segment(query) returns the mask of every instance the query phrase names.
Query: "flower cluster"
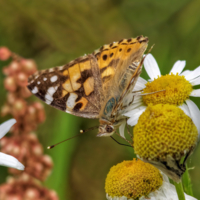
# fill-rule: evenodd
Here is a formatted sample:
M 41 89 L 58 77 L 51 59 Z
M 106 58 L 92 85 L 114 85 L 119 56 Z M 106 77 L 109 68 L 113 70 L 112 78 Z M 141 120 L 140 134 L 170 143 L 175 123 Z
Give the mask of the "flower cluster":
M 23 174 L 23 175 L 17 178 L 10 177 L 8 178 L 6 183 L 1 185 L 0 188 L 0 199 L 3 200 L 9 200 L 7 199 L 14 200 L 31 200 L 35 199 L 46 200 L 58 200 L 58 198 L 55 191 L 46 189 L 46 188 L 42 186 L 40 182 L 38 180 L 31 177 L 26 174 Z
M 140 159 L 155 165 L 165 172 L 171 178 L 175 181 L 179 182 L 182 175 L 186 169 L 185 164 L 188 157 L 193 151 L 198 141 L 200 130 L 200 126 L 198 120 L 200 116 L 200 111 L 194 102 L 189 99 L 189 96 L 193 96 L 200 97 L 200 90 L 192 87 L 200 84 L 200 67 L 199 67 L 193 71 L 186 71 L 182 72 L 185 66 L 185 61 L 177 61 L 168 75 L 162 76 L 156 61 L 150 53 L 144 60 L 144 66 L 151 80 L 148 82 L 140 77 L 137 82 L 134 91 L 143 89 L 143 94 L 137 97 L 131 106 L 131 110 L 124 115 L 131 118 L 128 119 L 128 124 L 134 126 L 134 136 L 133 141 L 135 152 Z
M 12 179 L 13 181 L 0 186 L 0 191 L 4 191 L 2 194 L 2 199 L 12 199 L 13 192 L 16 193 L 16 199 L 47 199 L 51 200 L 57 199 L 56 195 L 51 197 L 51 192 L 41 186 L 37 186 L 34 181 L 30 181 L 28 180 L 33 180 L 33 176 L 38 181 L 45 181 L 50 174 L 53 166 L 53 162 L 49 156 L 43 154 L 43 149 L 37 138 L 36 134 L 32 131 L 35 131 L 40 123 L 44 122 L 45 118 L 45 113 L 42 104 L 38 102 L 29 103 L 27 99 L 31 94 L 26 86 L 28 77 L 37 70 L 36 63 L 32 60 L 22 58 L 11 52 L 6 47 L 2 47 L 0 50 L 0 60 L 5 60 L 10 59 L 11 63 L 7 66 L 3 68 L 3 72 L 6 76 L 4 82 L 4 86 L 8 92 L 6 102 L 2 107 L 1 114 L 3 116 L 10 115 L 15 118 L 16 122 L 9 132 L 13 133 L 8 137 L 2 138 L 0 142 L 2 152 L 10 155 L 25 165 L 25 169 L 23 172 L 19 171 L 15 168 L 9 168 L 9 172 L 14 175 L 19 177 L 18 179 Z M 20 177 L 26 176 L 28 181 L 21 181 Z M 17 184 L 20 191 L 14 189 Z M 26 196 L 27 194 L 34 195 L 33 197 Z M 13 167 L 9 163 L 8 166 Z
M 46 179 L 49 175 L 53 166 L 53 164 L 51 158 L 47 155 L 43 155 L 43 149 L 37 138 L 36 134 L 34 133 L 24 135 L 7 137 L 2 138 L 1 142 L 2 152 L 12 155 L 23 163 L 26 167 L 24 171 L 32 176 L 33 176 L 42 181 L 46 180 Z M 15 169 L 11 168 L 9 170 L 10 173 L 19 175 L 23 173 Z
M 191 154 L 198 143 L 200 132 L 200 125 L 199 123 L 200 113 L 199 109 L 195 103 L 188 98 L 191 96 L 196 97 L 200 97 L 200 89 L 194 89 L 194 86 L 200 85 L 200 66 L 192 71 L 187 70 L 182 72 L 186 63 L 185 61 L 177 61 L 168 75 L 162 76 L 156 61 L 152 55 L 148 54 L 144 59 L 144 66 L 151 80 L 147 81 L 140 77 L 137 82 L 133 91 L 136 95 L 132 104 L 128 107 L 129 111 L 124 114 L 128 118 L 127 123 L 134 127 L 133 132 L 133 145 L 135 153 L 139 159 L 131 161 L 125 161 L 111 168 L 106 180 L 106 196 L 108 200 L 112 200 L 116 199 L 123 200 L 141 200 L 148 199 L 157 200 L 178 199 L 175 187 L 169 183 L 168 177 L 176 182 L 180 182 L 182 176 L 186 169 L 186 161 Z M 125 138 L 124 132 L 125 122 L 119 127 L 120 135 Z M 185 200 L 194 200 L 194 198 L 185 194 Z

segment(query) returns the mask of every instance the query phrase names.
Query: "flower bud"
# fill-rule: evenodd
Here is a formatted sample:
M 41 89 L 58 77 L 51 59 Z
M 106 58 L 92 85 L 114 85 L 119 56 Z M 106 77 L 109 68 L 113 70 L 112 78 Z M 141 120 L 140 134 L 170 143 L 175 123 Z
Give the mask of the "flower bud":
M 4 61 L 8 59 L 11 55 L 11 54 L 10 50 L 6 47 L 0 47 L 0 60 Z
M 8 90 L 12 92 L 16 91 L 17 87 L 17 85 L 14 77 L 13 76 L 9 76 L 5 78 L 4 83 L 4 87 Z

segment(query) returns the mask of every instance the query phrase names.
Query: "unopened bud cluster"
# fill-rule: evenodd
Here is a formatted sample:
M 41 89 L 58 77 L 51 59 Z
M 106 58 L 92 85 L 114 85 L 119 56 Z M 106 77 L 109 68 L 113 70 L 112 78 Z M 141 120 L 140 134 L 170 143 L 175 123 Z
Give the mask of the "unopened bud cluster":
M 44 181 L 48 176 L 51 172 L 52 167 L 53 163 L 51 159 L 48 155 L 43 155 L 43 149 L 37 138 L 37 137 L 34 133 L 30 133 L 32 134 L 28 134 L 19 136 L 4 137 L 1 141 L 1 150 L 5 153 L 11 155 L 12 155 L 19 160 L 26 166 L 24 171 L 34 177 L 42 181 Z M 23 172 L 13 168 L 10 168 L 9 171 L 10 173 L 18 175 L 22 173 Z
M 25 173 L 23 173 L 20 177 L 16 178 L 10 177 L 8 178 L 6 183 L 1 185 L 0 188 L 0 199 L 3 200 L 49 200 L 58 200 L 58 198 L 55 191 L 51 190 L 49 190 L 41 185 L 40 182 L 33 178 L 29 176 Z
M 43 149 L 37 138 L 37 137 L 33 131 L 37 129 L 38 125 L 45 121 L 45 114 L 44 109 L 41 103 L 37 102 L 28 103 L 27 98 L 31 96 L 31 94 L 27 88 L 27 81 L 29 76 L 34 73 L 37 69 L 35 62 L 33 60 L 27 59 L 22 58 L 11 52 L 5 47 L 0 47 L 0 60 L 4 61 L 10 58 L 11 62 L 7 66 L 3 68 L 3 73 L 5 74 L 4 85 L 5 89 L 8 91 L 7 96 L 6 102 L 1 110 L 1 115 L 5 116 L 9 114 L 15 118 L 17 122 L 11 129 L 10 132 L 13 134 L 9 137 L 4 137 L 0 142 L 2 152 L 13 156 L 19 160 L 25 167 L 25 169 L 23 173 L 22 172 L 12 168 L 9 168 L 9 172 L 13 174 L 19 176 L 19 180 L 15 180 L 14 184 L 18 183 L 22 174 L 25 172 L 29 180 L 33 177 L 41 181 L 43 181 L 50 175 L 53 164 L 51 158 L 47 155 L 43 155 Z M 38 187 L 34 187 L 34 190 L 31 185 L 29 190 L 33 190 L 37 194 L 33 199 L 47 199 L 52 200 L 58 198 L 45 198 L 39 197 L 40 190 Z M 22 194 L 16 191 L 16 200 L 21 199 L 32 199 L 27 197 L 26 196 L 26 192 Z M 7 190 L 4 190 L 4 195 L 1 199 L 9 199 L 11 194 L 13 193 L 11 189 Z M 20 182 L 20 187 L 25 191 L 23 187 L 24 182 Z M 10 187 L 10 183 L 8 182 L 6 187 Z M 29 191 L 28 186 L 30 184 L 24 184 L 27 185 L 27 191 Z M 44 194 L 41 189 L 41 192 L 44 196 Z M 44 190 L 48 193 L 47 189 Z

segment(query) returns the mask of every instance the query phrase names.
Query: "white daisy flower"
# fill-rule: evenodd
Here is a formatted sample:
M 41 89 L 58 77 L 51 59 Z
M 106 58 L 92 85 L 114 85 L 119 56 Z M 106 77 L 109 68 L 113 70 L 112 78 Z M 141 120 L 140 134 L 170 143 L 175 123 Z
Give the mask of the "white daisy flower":
M 12 156 L 5 154 L 0 152 L 0 165 L 9 167 L 18 169 L 19 170 L 24 170 L 24 165 L 20 163 L 17 159 Z M 7 121 L 0 125 L 0 139 L 5 135 L 16 122 L 16 120 L 15 119 L 11 119 Z
M 150 164 L 142 161 L 133 159 L 132 161 L 124 161 L 111 168 L 107 176 L 105 184 L 106 196 L 108 200 L 147 200 L 177 200 L 179 199 L 176 191 L 175 186 L 170 183 L 168 177 L 156 168 Z M 186 200 L 196 200 L 196 198 L 190 196 L 184 193 Z
M 133 91 L 143 90 L 145 94 L 146 93 L 150 93 L 155 92 L 157 93 L 141 96 L 135 96 L 134 102 L 129 108 L 130 111 L 124 114 L 125 116 L 129 117 L 128 121 L 127 121 L 129 125 L 133 126 L 137 124 L 139 117 L 145 110 L 148 105 L 151 104 L 155 105 L 160 103 L 165 104 L 167 103 L 179 106 L 193 121 L 197 128 L 200 134 L 200 123 L 197 122 L 200 117 L 200 111 L 196 105 L 193 101 L 189 100 L 189 96 L 200 97 L 200 89 L 193 89 L 193 86 L 200 85 L 200 66 L 196 68 L 196 69 L 192 71 L 188 70 L 184 71 L 183 70 L 186 64 L 186 61 L 182 61 L 178 60 L 173 66 L 169 74 L 164 76 L 161 75 L 160 70 L 156 61 L 154 57 L 149 53 L 144 60 L 144 66 L 146 71 L 150 78 L 149 82 L 140 77 L 139 78 Z M 160 90 L 162 92 L 156 92 Z

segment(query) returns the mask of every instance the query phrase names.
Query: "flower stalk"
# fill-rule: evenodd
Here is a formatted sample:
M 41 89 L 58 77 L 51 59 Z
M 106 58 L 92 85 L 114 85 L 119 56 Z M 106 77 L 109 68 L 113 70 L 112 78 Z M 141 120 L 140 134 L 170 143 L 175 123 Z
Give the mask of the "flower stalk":
M 179 200 L 185 200 L 185 195 L 184 194 L 182 182 L 176 183 L 174 180 L 173 183 L 176 189 Z

